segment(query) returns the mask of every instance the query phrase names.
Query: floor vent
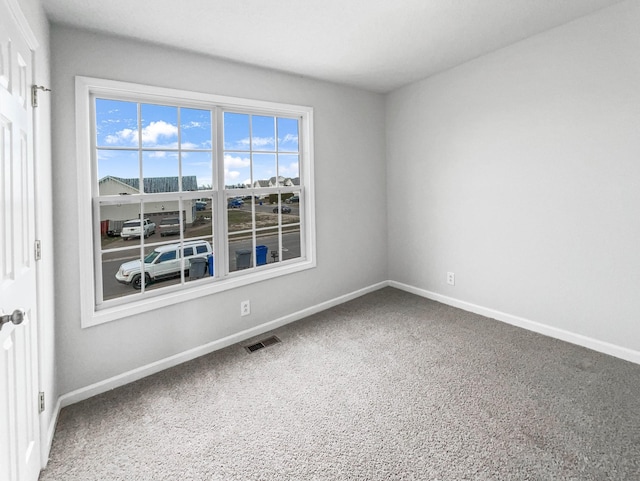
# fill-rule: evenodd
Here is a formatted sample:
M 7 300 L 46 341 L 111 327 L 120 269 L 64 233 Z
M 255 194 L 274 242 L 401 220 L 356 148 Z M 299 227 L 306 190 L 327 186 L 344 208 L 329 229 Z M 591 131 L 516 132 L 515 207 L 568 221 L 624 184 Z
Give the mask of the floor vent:
M 275 336 L 270 337 L 263 340 L 245 347 L 249 353 L 254 352 L 258 350 L 272 345 L 281 342 L 280 339 Z

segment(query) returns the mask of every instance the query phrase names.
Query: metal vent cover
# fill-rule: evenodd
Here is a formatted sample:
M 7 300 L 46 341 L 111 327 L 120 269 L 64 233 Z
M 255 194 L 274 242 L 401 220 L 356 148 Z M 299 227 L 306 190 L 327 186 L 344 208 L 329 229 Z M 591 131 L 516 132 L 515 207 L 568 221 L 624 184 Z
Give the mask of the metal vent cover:
M 271 336 L 253 344 L 244 347 L 246 350 L 251 353 L 263 348 L 270 346 L 277 343 L 281 342 L 279 338 L 275 336 Z

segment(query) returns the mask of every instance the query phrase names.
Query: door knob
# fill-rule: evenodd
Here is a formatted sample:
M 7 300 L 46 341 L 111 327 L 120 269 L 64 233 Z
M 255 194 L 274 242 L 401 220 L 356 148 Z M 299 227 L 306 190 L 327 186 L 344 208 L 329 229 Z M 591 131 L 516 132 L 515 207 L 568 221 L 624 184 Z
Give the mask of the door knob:
M 0 331 L 5 324 L 11 322 L 16 325 L 21 324 L 24 320 L 25 315 L 25 311 L 21 309 L 15 309 L 12 314 L 0 315 Z

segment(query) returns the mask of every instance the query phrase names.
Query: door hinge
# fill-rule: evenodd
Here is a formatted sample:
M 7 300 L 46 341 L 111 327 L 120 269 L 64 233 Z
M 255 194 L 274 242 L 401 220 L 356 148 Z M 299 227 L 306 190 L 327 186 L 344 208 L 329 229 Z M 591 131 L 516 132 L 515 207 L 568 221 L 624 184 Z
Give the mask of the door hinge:
M 39 413 L 40 413 L 44 412 L 45 408 L 45 393 L 43 392 L 39 392 Z
M 35 260 L 37 261 L 41 260 L 41 242 L 40 240 L 36 240 L 34 244 L 34 252 Z
M 39 107 L 38 106 L 38 90 L 42 90 L 44 92 L 49 92 L 52 90 L 42 86 L 34 85 L 32 85 L 31 91 L 32 95 L 31 102 L 33 108 Z

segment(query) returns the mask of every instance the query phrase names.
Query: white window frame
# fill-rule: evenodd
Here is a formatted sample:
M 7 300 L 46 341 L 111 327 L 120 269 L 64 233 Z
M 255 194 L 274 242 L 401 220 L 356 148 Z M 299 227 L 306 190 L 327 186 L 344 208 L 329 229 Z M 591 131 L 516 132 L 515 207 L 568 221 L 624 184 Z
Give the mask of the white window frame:
M 75 77 L 76 96 L 76 154 L 78 201 L 79 278 L 81 310 L 81 326 L 85 328 L 247 285 L 316 267 L 316 247 L 313 151 L 313 107 L 231 97 L 80 76 Z M 162 104 L 178 103 L 217 112 L 217 127 L 214 133 L 214 178 L 218 179 L 216 196 L 218 227 L 214 226 L 216 272 L 222 272 L 208 282 L 192 282 L 180 289 L 158 293 L 108 307 L 96 307 L 95 279 L 100 255 L 96 250 L 95 239 L 99 239 L 99 222 L 93 222 L 93 200 L 96 195 L 97 181 L 94 174 L 95 150 L 93 143 L 93 128 L 91 99 L 93 95 L 115 96 L 124 100 Z M 300 206 L 300 219 L 301 257 L 280 263 L 276 266 L 253 268 L 247 271 L 231 272 L 223 265 L 228 254 L 220 249 L 226 249 L 227 230 L 226 223 L 226 195 L 229 191 L 224 189 L 224 172 L 221 112 L 225 109 L 275 116 L 295 116 L 301 118 L 299 135 L 300 175 L 301 188 L 304 192 Z

